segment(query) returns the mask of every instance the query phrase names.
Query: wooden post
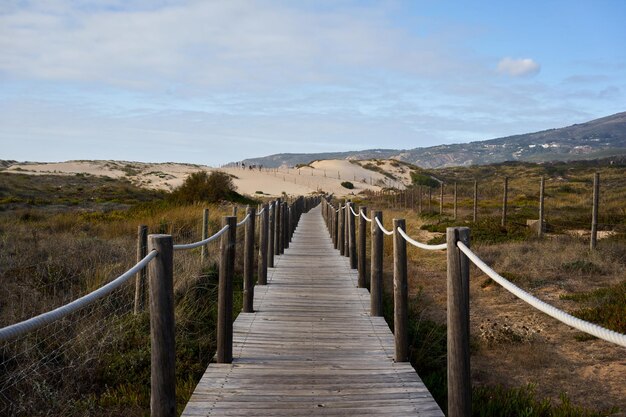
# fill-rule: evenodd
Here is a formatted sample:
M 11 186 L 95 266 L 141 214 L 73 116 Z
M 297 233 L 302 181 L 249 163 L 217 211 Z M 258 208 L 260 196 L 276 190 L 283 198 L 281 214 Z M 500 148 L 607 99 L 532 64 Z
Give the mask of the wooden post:
M 333 236 L 334 248 L 337 249 L 339 248 L 339 228 L 340 208 L 339 210 L 332 208 L 333 224 Z
M 145 302 L 147 268 L 143 268 L 136 274 L 135 284 L 134 314 L 138 314 L 144 310 Z M 147 255 L 147 245 L 148 227 L 145 225 L 140 225 L 138 228 L 137 253 L 137 263 Z
M 453 219 L 456 220 L 457 220 L 457 182 L 454 182 L 453 191 Z
M 370 293 L 371 297 L 370 302 L 370 316 L 383 316 L 382 305 L 383 265 L 383 233 L 375 222 L 375 218 L 378 218 L 382 224 L 383 219 L 383 215 L 382 211 L 372 211 L 371 234 L 371 266 L 370 289 Z
M 207 208 L 203 209 L 202 233 L 202 240 L 204 240 L 208 238 L 209 219 L 209 212 Z M 201 248 L 201 262 L 204 263 L 208 258 L 208 250 L 207 245 L 203 245 Z
M 344 217 L 345 215 L 344 222 L 344 249 L 343 253 L 345 257 L 349 257 L 350 256 L 349 249 L 349 237 L 350 239 L 349 230 L 349 219 L 351 215 L 351 213 L 349 207 L 350 202 L 349 200 L 345 202 Z
M 276 201 L 273 201 L 267 209 L 271 208 L 268 218 L 268 239 L 267 262 L 268 268 L 274 268 L 274 255 L 275 253 L 274 246 L 276 222 Z
M 395 350 L 395 362 L 406 362 L 409 360 L 408 337 L 408 298 L 407 265 L 406 241 L 397 231 L 398 227 L 406 231 L 405 219 L 393 219 L 394 241 L 394 286 L 394 328 Z
M 245 226 L 244 249 L 244 264 L 243 297 L 243 312 L 250 313 L 254 311 L 253 307 L 254 293 L 254 284 L 253 280 L 254 276 L 254 254 L 255 232 L 256 208 L 248 206 L 245 214 L 250 216 Z
M 461 241 L 468 246 L 470 238 L 469 229 L 464 227 L 447 228 L 447 345 L 448 365 L 447 369 L 448 389 L 448 417 L 465 417 L 471 415 L 470 349 L 469 344 L 469 259 L 457 248 L 457 242 Z
M 592 250 L 596 249 L 597 243 L 598 214 L 599 206 L 600 180 L 600 176 L 598 172 L 594 173 L 593 190 L 592 220 L 591 231 L 590 247 Z
M 237 218 L 233 216 L 223 218 L 223 226 L 228 225 L 229 229 L 221 236 L 221 243 L 218 293 L 217 352 L 217 363 L 232 363 L 233 333 L 233 285 L 235 262 L 236 246 Z
M 444 184 L 442 181 L 441 185 L 440 196 L 440 203 L 439 212 L 440 216 L 443 215 L 444 196 Z
M 418 202 L 418 213 L 421 214 L 422 214 L 422 207 L 423 209 L 422 202 L 422 196 L 423 194 L 422 187 L 420 184 L 418 188 L 419 195 Z
M 502 209 L 502 214 L 501 225 L 503 228 L 506 224 L 507 213 L 508 193 L 508 177 L 505 177 L 504 180 L 503 198 Z
M 544 230 L 544 208 L 545 186 L 545 180 L 543 175 L 540 180 L 540 184 L 539 207 L 539 221 L 538 236 L 540 239 L 543 235 Z
M 291 228 L 292 216 L 292 205 L 286 203 L 285 208 L 285 226 L 284 247 L 285 249 L 289 248 L 289 246 L 291 238 L 291 234 L 292 226 Z
M 282 225 L 281 234 L 281 254 L 284 254 L 285 249 L 288 245 L 287 243 L 288 239 L 287 234 L 288 236 L 288 203 L 283 201 L 281 217 L 282 222 L 281 227 Z
M 260 217 L 259 247 L 258 272 L 258 285 L 267 285 L 268 252 L 269 218 L 269 207 L 267 204 L 262 207 L 262 213 Z
M 151 417 L 176 417 L 176 395 L 175 356 L 175 326 L 173 280 L 173 242 L 171 235 L 148 235 L 148 251 L 156 250 L 158 254 L 156 258 L 148 264 L 150 295 L 150 326 L 151 348 Z
M 281 243 L 281 238 L 280 234 L 281 230 L 282 214 L 282 203 L 280 198 L 276 200 L 275 209 L 275 226 L 274 224 L 275 229 L 274 250 L 275 255 L 280 255 L 281 253 L 280 249 Z
M 359 220 L 359 231 L 358 256 L 358 287 L 363 288 L 367 287 L 366 270 L 366 228 L 367 222 L 363 216 L 367 216 L 367 207 L 360 207 L 361 214 Z
M 344 256 L 344 246 L 345 230 L 344 226 L 345 218 L 345 209 L 341 206 L 341 202 L 340 201 L 340 206 L 338 214 L 338 248 L 340 252 L 340 255 Z
M 428 213 L 431 214 L 432 212 L 432 187 L 429 186 L 428 189 Z
M 473 220 L 474 224 L 477 220 L 478 202 L 478 184 L 476 180 L 474 182 L 474 186 L 473 205 Z
M 238 213 L 238 208 L 235 204 L 233 207 L 232 214 L 235 217 L 237 217 Z
M 350 209 L 355 205 L 353 203 L 349 203 L 350 205 L 348 216 L 349 222 L 348 221 L 349 241 L 349 253 L 350 265 L 352 269 L 357 269 L 358 265 L 357 264 L 357 257 L 356 236 L 355 217 Z

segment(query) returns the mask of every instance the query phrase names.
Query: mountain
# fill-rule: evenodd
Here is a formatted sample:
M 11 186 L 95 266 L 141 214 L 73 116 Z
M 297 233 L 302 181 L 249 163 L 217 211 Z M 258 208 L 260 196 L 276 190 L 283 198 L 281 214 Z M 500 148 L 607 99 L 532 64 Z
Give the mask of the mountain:
M 335 152 L 324 153 L 278 154 L 244 160 L 246 164 L 262 165 L 266 167 L 293 166 L 308 163 L 315 160 L 332 159 L 380 159 L 391 158 L 411 163 L 426 168 L 434 168 L 452 166 L 480 165 L 508 161 L 527 161 L 534 162 L 575 160 L 599 158 L 614 155 L 626 154 L 626 111 L 602 118 L 566 127 L 475 142 L 409 149 L 410 150 L 375 149 L 359 151 Z

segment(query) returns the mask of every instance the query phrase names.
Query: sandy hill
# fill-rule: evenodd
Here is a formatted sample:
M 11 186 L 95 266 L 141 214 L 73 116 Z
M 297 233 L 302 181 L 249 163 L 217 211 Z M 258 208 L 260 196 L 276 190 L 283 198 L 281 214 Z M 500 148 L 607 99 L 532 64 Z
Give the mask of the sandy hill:
M 410 167 L 397 161 L 387 160 L 367 160 L 363 161 L 329 160 L 316 161 L 297 168 L 241 168 L 233 167 L 213 168 L 201 165 L 174 163 L 150 163 L 119 161 L 89 161 L 81 160 L 56 163 L 17 162 L 11 161 L 3 165 L 3 172 L 36 175 L 85 175 L 104 176 L 114 178 L 125 178 L 137 185 L 148 188 L 170 190 L 180 185 L 189 174 L 198 170 L 211 171 L 217 169 L 231 174 L 239 192 L 244 194 L 277 196 L 286 193 L 290 195 L 305 195 L 318 191 L 322 191 L 342 196 L 355 195 L 365 190 L 379 190 L 384 187 L 393 187 L 403 189 L 410 181 Z M 346 181 L 351 182 L 355 187 L 349 190 L 340 184 Z

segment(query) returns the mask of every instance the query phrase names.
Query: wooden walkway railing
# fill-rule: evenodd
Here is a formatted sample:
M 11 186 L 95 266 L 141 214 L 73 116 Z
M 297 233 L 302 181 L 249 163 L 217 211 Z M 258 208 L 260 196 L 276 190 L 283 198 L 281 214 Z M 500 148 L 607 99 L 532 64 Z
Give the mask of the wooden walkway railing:
M 233 326 L 233 350 L 232 363 L 214 363 L 209 365 L 182 416 L 281 416 L 322 415 L 327 416 L 368 415 L 385 416 L 444 416 L 409 362 L 394 362 L 395 349 L 393 336 L 384 318 L 370 315 L 370 295 L 366 289 L 358 287 L 358 272 L 351 268 L 350 259 L 339 255 L 330 239 L 318 206 L 302 217 L 289 246 L 274 262 L 274 268 L 269 268 L 267 284 L 255 287 L 254 313 L 241 312 Z

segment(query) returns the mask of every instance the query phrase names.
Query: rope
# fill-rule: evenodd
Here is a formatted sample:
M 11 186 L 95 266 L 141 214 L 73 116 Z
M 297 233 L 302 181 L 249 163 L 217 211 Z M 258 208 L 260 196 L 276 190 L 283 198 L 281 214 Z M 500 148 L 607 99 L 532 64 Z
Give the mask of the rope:
M 183 244 L 173 245 L 173 250 L 186 250 L 196 248 L 207 244 L 215 240 L 223 234 L 230 227 L 227 225 L 220 230 L 216 233 L 206 239 L 196 242 L 187 244 Z
M 255 215 L 257 216 L 261 216 L 264 211 L 265 211 L 265 207 L 264 207 Z
M 372 222 L 372 219 L 367 217 L 362 210 L 360 210 L 360 214 L 364 220 L 366 220 L 368 222 Z
M 247 215 L 243 220 L 238 223 L 237 222 L 237 227 L 244 225 L 249 219 L 250 218 L 250 214 L 247 214 Z
M 447 249 L 447 243 L 435 245 L 430 245 L 418 242 L 407 235 L 405 231 L 400 228 L 397 228 L 398 231 L 403 238 L 409 243 L 416 247 L 426 250 L 443 250 Z
M 385 229 L 378 218 L 379 217 L 376 217 L 374 218 L 379 228 L 384 234 L 389 235 L 393 235 L 393 230 L 390 231 Z
M 458 247 L 474 264 L 491 278 L 517 297 L 539 310 L 569 326 L 589 334 L 624 347 L 626 347 L 626 335 L 613 331 L 575 317 L 537 298 L 518 287 L 497 273 L 483 261 L 462 242 L 457 242 Z
M 28 332 L 35 330 L 64 317 L 80 309 L 109 294 L 122 285 L 147 265 L 150 261 L 156 257 L 158 252 L 153 249 L 150 253 L 130 269 L 107 284 L 86 295 L 58 308 L 23 321 L 0 329 L 0 342 L 4 342 L 17 337 Z
M 352 206 L 350 206 L 350 210 L 355 217 L 359 217 L 359 213 L 358 215 L 352 208 Z

